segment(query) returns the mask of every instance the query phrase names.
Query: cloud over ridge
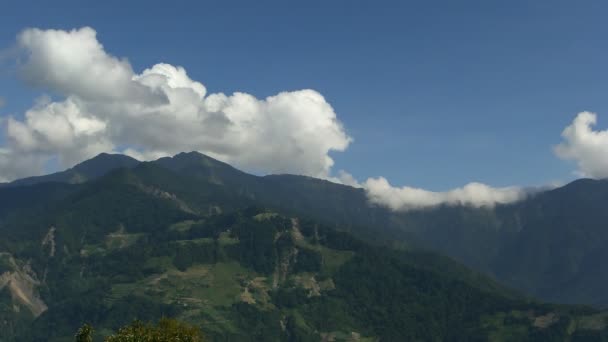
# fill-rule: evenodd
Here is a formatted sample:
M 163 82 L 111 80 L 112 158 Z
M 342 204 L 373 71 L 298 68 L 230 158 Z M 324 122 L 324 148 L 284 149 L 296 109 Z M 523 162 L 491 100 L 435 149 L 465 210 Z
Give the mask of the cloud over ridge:
M 584 177 L 599 178 L 608 178 L 608 130 L 592 130 L 597 123 L 597 114 L 585 111 L 578 114 L 569 126 L 564 129 L 562 133 L 563 141 L 554 148 L 555 153 L 560 159 L 576 161 L 578 168 L 578 173 Z
M 384 177 L 370 178 L 361 183 L 345 171 L 332 175 L 333 162 L 331 151 L 345 151 L 353 140 L 347 133 L 332 107 L 319 92 L 309 89 L 281 92 L 263 99 L 241 92 L 230 94 L 208 92 L 204 83 L 191 79 L 184 67 L 163 63 L 153 65 L 137 73 L 126 58 L 120 58 L 108 53 L 97 38 L 97 33 L 92 27 L 69 30 L 44 30 L 33 28 L 22 31 L 16 38 L 20 73 L 25 83 L 58 97 L 57 101 L 43 95 L 21 118 L 10 117 L 1 119 L 7 140 L 0 148 L 0 182 L 43 173 L 50 160 L 66 168 L 102 152 L 123 153 L 140 160 L 151 160 L 185 151 L 199 151 L 248 171 L 268 173 L 291 173 L 312 176 L 364 189 L 371 203 L 385 206 L 393 210 L 413 210 L 445 205 L 463 205 L 475 207 L 491 207 L 524 199 L 531 191 L 520 187 L 495 188 L 476 182 L 440 193 L 408 186 L 394 187 Z M 581 112 L 562 133 L 563 141 L 553 149 L 558 157 L 577 162 L 580 174 L 596 178 L 608 178 L 608 131 L 592 130 L 598 119 L 595 113 Z
M 42 98 L 37 104 L 26 112 L 22 121 L 11 117 L 5 120 L 7 143 L 0 149 L 0 179 L 7 180 L 42 173 L 44 164 L 54 158 L 60 165 L 67 167 L 101 152 L 113 152 L 124 153 L 143 160 L 150 160 L 184 151 L 196 150 L 248 170 L 262 170 L 266 172 L 303 174 L 318 177 L 328 177 L 333 163 L 329 151 L 345 151 L 352 139 L 345 131 L 334 110 L 321 94 L 309 89 L 281 93 L 262 99 L 240 92 L 228 95 L 222 93 L 208 94 L 203 84 L 190 78 L 184 68 L 164 63 L 154 65 L 137 74 L 127 60 L 110 55 L 97 39 L 96 31 L 88 26 L 70 31 L 54 30 L 26 29 L 17 36 L 17 45 L 21 54 L 20 73 L 27 83 L 44 91 L 61 95 L 64 99 L 57 101 Z M 11 161 L 21 157 L 24 162 L 15 164 Z
M 503 204 L 515 202 L 525 198 L 529 192 L 520 187 L 514 187 L 494 188 L 484 184 L 475 182 L 470 183 L 462 187 L 443 192 L 435 192 L 407 186 L 401 187 L 394 187 L 383 177 L 370 178 L 362 184 L 367 194 L 369 201 L 374 204 L 382 205 L 396 211 L 403 211 L 430 208 L 442 205 L 459 205 L 477 207 L 493 207 L 498 204 Z

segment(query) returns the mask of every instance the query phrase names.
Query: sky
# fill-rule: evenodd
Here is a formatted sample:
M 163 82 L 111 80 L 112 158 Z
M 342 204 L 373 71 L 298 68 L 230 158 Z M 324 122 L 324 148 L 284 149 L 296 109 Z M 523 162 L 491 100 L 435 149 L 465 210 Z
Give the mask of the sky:
M 608 128 L 607 75 L 608 4 L 600 1 L 304 1 L 182 1 L 168 2 L 106 1 L 84 5 L 81 1 L 32 2 L 4 0 L 0 25 L 0 108 L 4 162 L 0 153 L 0 174 L 5 180 L 67 167 L 103 149 L 149 159 L 185 148 L 198 149 L 254 173 L 287 172 L 351 181 L 368 189 L 391 189 L 391 206 L 402 207 L 393 199 L 419 194 L 410 190 L 444 191 L 428 203 L 442 202 L 454 190 L 477 193 L 478 185 L 496 187 L 508 192 L 490 196 L 490 202 L 519 198 L 521 187 L 563 183 L 581 176 L 608 177 L 608 167 L 601 157 L 608 152 L 608 135 L 586 130 L 596 120 L 595 132 Z M 106 81 L 101 67 L 98 75 L 72 67 L 76 62 L 49 54 L 51 36 L 44 33 L 50 29 L 81 34 L 79 42 L 101 46 L 101 63 L 123 70 Z M 213 100 L 198 108 L 169 85 L 150 85 L 160 76 L 180 80 L 192 87 L 204 86 L 203 97 L 218 93 L 227 94 L 215 116 Z M 85 116 L 64 141 L 50 141 L 40 129 L 55 130 L 40 118 L 64 114 L 72 110 Z M 146 110 L 160 118 L 179 112 L 181 119 L 155 124 L 133 112 L 124 121 L 118 112 L 138 111 L 144 100 Z M 187 114 L 192 106 L 205 113 L 207 122 L 193 125 Z M 156 140 L 154 134 L 196 138 L 194 144 L 178 138 Z M 68 48 L 54 45 L 60 51 L 86 52 L 75 43 Z M 168 100 L 172 105 L 157 111 L 151 102 Z M 111 86 L 136 76 L 138 84 Z M 570 141 L 565 146 L 562 132 L 570 125 Z M 581 111 L 592 112 L 579 117 L 579 126 L 572 122 Z M 28 110 L 39 119 L 26 120 Z M 352 177 L 340 177 L 342 169 Z

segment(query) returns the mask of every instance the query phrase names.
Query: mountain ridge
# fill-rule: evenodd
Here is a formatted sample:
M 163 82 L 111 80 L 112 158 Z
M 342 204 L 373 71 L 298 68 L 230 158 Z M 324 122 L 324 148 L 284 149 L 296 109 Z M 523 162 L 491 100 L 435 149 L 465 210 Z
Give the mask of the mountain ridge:
M 141 177 L 148 187 L 147 191 L 174 197 L 176 203 L 194 212 L 207 214 L 233 210 L 257 204 L 291 215 L 310 217 L 353 233 L 369 242 L 400 249 L 421 248 L 447 255 L 472 268 L 490 275 L 504 284 L 545 300 L 566 303 L 582 303 L 604 307 L 608 306 L 608 299 L 601 287 L 608 286 L 608 277 L 602 277 L 606 272 L 600 262 L 608 244 L 608 235 L 602 225 L 608 218 L 608 182 L 601 180 L 580 179 L 558 188 L 541 192 L 520 202 L 488 208 L 477 208 L 462 206 L 444 206 L 420 211 L 394 212 L 380 206 L 370 205 L 364 190 L 309 177 L 290 175 L 254 176 L 197 152 L 190 152 L 149 162 L 141 162 L 127 170 L 133 170 L 130 177 Z M 0 188 L 0 203 L 6 203 L 6 211 L 28 205 L 28 200 L 12 201 L 21 191 Z M 68 187 L 56 187 L 54 194 L 49 193 L 49 198 L 58 198 L 73 190 Z M 560 263 L 569 267 L 559 267 Z
M 51 182 L 0 189 L 0 251 L 16 261 L 6 264 L 0 257 L 0 272 L 7 279 L 17 279 L 20 274 L 30 274 L 31 298 L 39 299 L 44 312 L 32 311 L 15 299 L 17 288 L 0 284 L 0 321 L 11 325 L 11 335 L 27 340 L 61 339 L 72 334 L 81 322 L 90 320 L 106 332 L 125 322 L 125 317 L 148 320 L 167 315 L 202 324 L 203 331 L 220 340 L 288 340 L 292 337 L 308 342 L 324 339 L 349 340 L 353 332 L 363 340 L 461 340 L 463 336 L 480 340 L 517 340 L 556 339 L 603 336 L 607 326 L 604 313 L 588 307 L 545 304 L 510 289 L 483 274 L 432 251 L 420 251 L 414 237 L 432 246 L 416 228 L 441 228 L 451 246 L 457 246 L 461 227 L 450 227 L 451 222 L 485 219 L 492 223 L 500 215 L 510 216 L 511 207 L 499 207 L 495 213 L 457 206 L 403 216 L 368 204 L 363 190 L 306 177 L 288 175 L 261 177 L 247 174 L 197 153 L 183 154 L 157 162 L 140 162 L 132 167 L 114 169 L 104 175 L 79 184 Z M 585 288 L 585 282 L 571 285 Z M 492 241 L 481 237 L 479 243 Z
M 140 161 L 122 154 L 115 154 L 101 153 L 96 156 L 80 163 L 71 168 L 58 172 L 45 175 L 29 177 L 15 180 L 7 183 L 3 183 L 0 187 L 12 187 L 30 185 L 52 182 L 57 182 L 73 184 L 83 183 L 100 177 L 113 170 L 119 168 L 128 168 L 137 165 Z

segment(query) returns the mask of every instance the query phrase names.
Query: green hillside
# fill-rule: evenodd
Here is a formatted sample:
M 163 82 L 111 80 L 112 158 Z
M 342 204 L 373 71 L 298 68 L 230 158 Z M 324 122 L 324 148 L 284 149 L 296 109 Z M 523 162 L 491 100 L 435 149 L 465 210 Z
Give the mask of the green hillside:
M 212 340 L 223 341 L 352 341 L 434 340 L 439 341 L 569 340 L 600 339 L 606 334 L 606 315 L 588 308 L 552 306 L 530 300 L 447 258 L 410 248 L 393 250 L 364 242 L 337 225 L 293 215 L 290 211 L 269 210 L 254 206 L 259 188 L 233 190 L 240 179 L 234 178 L 231 185 L 192 173 L 188 178 L 156 163 L 142 163 L 134 168 L 116 170 L 97 180 L 60 189 L 43 184 L 21 187 L 23 199 L 36 194 L 40 201 L 30 209 L 24 199 L 12 212 L 1 215 L 0 234 L 2 245 L 2 285 L 0 314 L 3 318 L 5 339 L 40 341 L 71 341 L 76 330 L 85 322 L 95 325 L 98 337 L 107 335 L 132 319 L 151 321 L 167 316 L 195 324 Z M 31 190 L 48 191 L 48 195 L 40 196 Z
M 173 171 L 186 179 L 196 179 L 200 188 L 206 188 L 206 182 L 223 186 L 225 193 L 233 193 L 233 199 L 225 202 L 229 207 L 238 197 L 241 202 L 249 200 L 288 214 L 309 217 L 350 232 L 368 242 L 399 248 L 418 247 L 450 256 L 474 269 L 491 275 L 502 283 L 535 297 L 554 302 L 593 305 L 597 307 L 608 307 L 608 281 L 606 264 L 602 261 L 607 257 L 608 235 L 605 225 L 608 220 L 608 181 L 583 179 L 553 190 L 532 194 L 521 202 L 489 208 L 475 208 L 464 206 L 447 206 L 402 212 L 394 212 L 382 207 L 370 205 L 363 190 L 308 177 L 289 175 L 275 175 L 260 177 L 245 174 L 225 164 L 215 161 L 220 166 L 210 167 L 214 160 L 196 153 L 190 153 L 163 160 L 165 164 L 174 164 Z

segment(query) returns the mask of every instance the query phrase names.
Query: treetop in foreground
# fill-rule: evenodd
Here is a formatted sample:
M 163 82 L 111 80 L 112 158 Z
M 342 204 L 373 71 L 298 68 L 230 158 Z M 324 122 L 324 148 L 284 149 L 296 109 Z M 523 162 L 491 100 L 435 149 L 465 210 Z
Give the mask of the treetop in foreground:
M 139 321 L 135 321 L 129 325 L 120 328 L 117 333 L 105 338 L 104 342 L 203 342 L 204 340 L 200 331 L 197 327 L 180 322 L 174 319 L 165 318 L 161 318 L 158 324 L 146 323 Z M 75 337 L 76 342 L 93 342 L 93 329 L 90 325 L 86 324 L 80 328 Z

